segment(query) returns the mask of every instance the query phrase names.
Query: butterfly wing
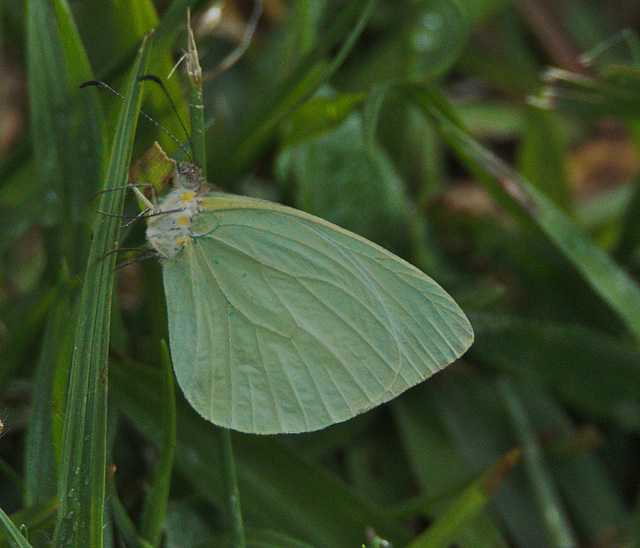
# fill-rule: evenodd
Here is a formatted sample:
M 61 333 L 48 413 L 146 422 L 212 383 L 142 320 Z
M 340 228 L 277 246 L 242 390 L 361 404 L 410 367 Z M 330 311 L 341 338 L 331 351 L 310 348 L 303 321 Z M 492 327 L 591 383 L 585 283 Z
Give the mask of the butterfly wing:
M 172 355 L 179 384 L 193 407 L 204 417 L 219 426 L 260 434 L 313 431 L 348 419 L 389 400 L 437 372 L 463 354 L 473 341 L 472 329 L 463 312 L 443 289 L 418 269 L 375 244 L 313 216 L 277 204 L 235 196 L 218 194 L 205 198 L 191 228 L 194 237 L 175 258 L 163 261 Z

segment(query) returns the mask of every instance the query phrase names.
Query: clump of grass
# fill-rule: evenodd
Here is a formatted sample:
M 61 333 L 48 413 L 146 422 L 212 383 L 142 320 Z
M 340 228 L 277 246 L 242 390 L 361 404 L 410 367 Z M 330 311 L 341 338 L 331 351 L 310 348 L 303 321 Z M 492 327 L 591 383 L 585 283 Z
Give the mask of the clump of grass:
M 182 46 L 187 2 L 114 4 L 53 2 L 6 0 L 0 9 L 3 38 L 3 75 L 15 74 L 27 91 L 29 106 L 10 103 L 0 114 L 2 126 L 9 115 L 20 116 L 28 130 L 2 143 L 0 174 L 0 385 L 3 394 L 0 501 L 4 543 L 111 545 L 121 536 L 130 545 L 243 543 L 252 546 L 478 546 L 526 546 L 533 538 L 548 546 L 638 542 L 637 438 L 640 422 L 640 293 L 637 286 L 639 225 L 637 165 L 638 67 L 634 38 L 610 40 L 625 24 L 607 6 L 568 1 L 538 21 L 524 8 L 480 2 L 331 2 L 321 10 L 313 3 L 267 4 L 256 36 L 241 61 L 219 78 L 206 80 L 239 39 L 250 13 L 238 8 L 235 24 L 223 23 L 222 32 L 197 34 L 203 72 L 208 180 L 226 190 L 276 199 L 336 222 L 401 254 L 446 287 L 472 320 L 477 340 L 465 358 L 385 407 L 311 435 L 258 437 L 231 433 L 232 458 L 219 431 L 195 415 L 169 381 L 163 293 L 157 262 L 149 259 L 115 271 L 111 249 L 144 246 L 143 222 L 120 229 L 120 220 L 97 211 L 136 216 L 139 206 L 122 191 L 95 195 L 101 188 L 124 187 L 128 165 L 158 138 L 169 151 L 177 148 L 151 125 L 134 123 L 139 105 L 136 75 L 146 72 L 166 78 Z M 162 92 L 150 86 L 141 107 L 178 137 L 182 131 Z M 125 102 L 77 86 L 95 77 L 129 93 Z M 244 532 L 229 501 L 229 461 L 235 467 Z M 184 114 L 181 76 L 165 83 Z M 157 29 L 139 58 L 140 42 L 153 26 Z M 600 45 L 586 67 L 578 56 Z

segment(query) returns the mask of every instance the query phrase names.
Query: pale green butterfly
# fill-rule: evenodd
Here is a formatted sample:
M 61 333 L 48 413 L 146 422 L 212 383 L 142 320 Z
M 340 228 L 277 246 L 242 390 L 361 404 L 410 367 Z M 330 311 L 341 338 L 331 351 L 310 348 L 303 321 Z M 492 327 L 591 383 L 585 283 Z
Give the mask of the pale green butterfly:
M 244 432 L 264 434 L 308 432 L 349 419 L 391 399 L 424 380 L 461 356 L 473 342 L 473 330 L 461 309 L 443 289 L 416 267 L 364 238 L 314 216 L 271 202 L 214 191 L 200 176 L 199 168 L 184 162 L 175 168 L 173 189 L 158 206 L 142 197 L 151 212 L 147 219 L 147 239 L 161 258 L 167 304 L 171 352 L 177 379 L 188 401 L 204 418 L 220 426 Z

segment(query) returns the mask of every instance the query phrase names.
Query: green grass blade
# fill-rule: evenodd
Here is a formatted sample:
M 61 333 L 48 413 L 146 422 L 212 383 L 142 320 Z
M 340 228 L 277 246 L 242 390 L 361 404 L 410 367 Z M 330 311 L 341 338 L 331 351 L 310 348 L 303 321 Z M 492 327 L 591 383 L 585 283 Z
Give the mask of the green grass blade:
M 436 548 L 457 542 L 456 535 L 460 529 L 477 517 L 489 504 L 493 495 L 506 476 L 518 462 L 520 454 L 519 450 L 512 450 L 504 455 L 500 460 L 486 470 L 458 495 L 450 506 L 428 529 L 425 533 L 409 544 L 407 548 Z
M 498 391 L 503 399 L 518 440 L 523 452 L 523 462 L 547 530 L 551 546 L 556 547 L 577 546 L 578 542 L 574 535 L 566 512 L 544 459 L 542 449 L 537 439 L 537 433 L 535 432 L 517 393 L 509 378 L 503 377 L 497 382 Z
M 22 529 L 26 529 L 33 542 L 36 546 L 40 546 L 44 543 L 38 543 L 38 539 L 47 538 L 47 541 L 43 544 L 47 546 L 50 544 L 49 529 L 48 527 L 53 524 L 56 516 L 57 506 L 57 497 L 52 497 L 34 505 L 26 507 L 22 510 L 11 514 L 10 519 L 14 524 Z M 7 541 L 6 529 L 4 532 L 0 526 L 0 545 L 4 548 Z
M 45 200 L 51 207 L 43 209 L 42 214 L 50 216 L 50 220 L 71 220 L 61 225 L 68 231 L 64 240 L 72 244 L 75 240 L 74 224 L 87 218 L 89 197 L 94 193 L 103 173 L 104 125 L 100 106 L 95 95 L 87 95 L 80 100 L 78 87 L 82 82 L 92 78 L 91 70 L 68 6 L 63 0 L 55 1 L 55 13 L 48 1 L 30 0 L 27 11 L 28 61 L 32 139 L 42 192 L 55 192 L 57 200 Z M 83 263 L 78 256 L 77 266 Z
M 572 221 L 540 191 L 450 120 L 448 116 L 430 103 L 431 97 L 426 98 L 425 94 L 432 95 L 426 89 L 406 86 L 406 92 L 416 100 L 417 104 L 434 117 L 443 133 L 459 155 L 487 174 L 496 179 L 500 186 L 490 188 L 499 193 L 501 201 L 507 201 L 523 215 L 529 218 L 575 267 L 595 291 L 618 315 L 625 324 L 630 333 L 640 340 L 640 290 L 632 278 L 607 255 L 583 235 Z
M 433 382 L 425 383 L 424 390 L 432 401 L 443 428 L 465 459 L 472 470 L 479 473 L 493 464 L 515 444 L 509 434 L 509 424 L 495 392 L 495 385 L 486 381 L 471 369 L 434 377 Z M 505 482 L 504 488 L 497 492 L 493 500 L 493 507 L 514 545 L 527 539 L 545 539 L 545 531 L 541 520 L 530 504 L 532 493 L 524 482 L 521 471 L 516 468 L 513 473 Z
M 629 518 L 629 506 L 616 481 L 611 478 L 608 458 L 601 456 L 598 447 L 598 437 L 588 432 L 589 426 L 584 425 L 577 427 L 572 417 L 551 396 L 534 384 L 523 379 L 517 381 L 518 397 L 526 412 L 527 416 L 538 434 L 537 438 L 546 454 L 546 463 L 561 496 L 561 500 L 571 521 L 572 528 L 576 531 L 584 545 L 595 545 L 601 540 L 603 531 L 625 531 Z M 540 436 L 540 432 L 546 433 L 553 432 L 552 444 L 546 443 L 548 439 Z M 616 449 L 610 450 L 615 455 Z
M 308 101 L 297 110 L 288 120 L 282 132 L 282 148 L 286 150 L 318 137 L 340 126 L 363 102 L 365 98 L 365 94 L 344 94 L 336 97 L 316 97 Z
M 119 498 L 114 484 L 113 477 L 108 482 L 107 487 L 109 504 L 114 521 L 127 547 L 132 548 L 150 548 L 154 546 L 159 546 L 159 544 L 152 544 L 148 542 L 138 534 L 135 526 Z
M 544 192 L 553 202 L 557 206 L 566 212 L 570 211 L 570 195 L 566 170 L 563 163 L 563 159 L 566 155 L 565 144 L 560 136 L 557 121 L 547 112 L 529 107 L 525 112 L 525 119 L 523 137 L 523 141 L 518 153 L 518 163 L 523 174 L 529 181 Z
M 637 350 L 612 337 L 581 325 L 557 322 L 525 320 L 514 316 L 494 314 L 476 315 L 470 317 L 477 336 L 472 352 L 476 359 L 504 373 L 530 379 L 548 388 L 581 413 L 602 420 L 616 422 L 630 430 L 640 431 L 640 414 L 629 402 L 640 401 L 640 355 Z
M 54 456 L 54 447 L 56 439 L 54 432 L 54 389 L 56 373 L 61 366 L 65 369 L 71 358 L 73 341 L 69 326 L 74 324 L 71 308 L 71 288 L 68 280 L 61 280 L 55 302 L 50 311 L 42 342 L 33 389 L 31 415 L 27 431 L 25 454 L 25 502 L 27 506 L 43 501 L 56 495 L 56 470 L 55 465 L 58 460 Z
M 449 124 L 448 129 L 454 139 L 462 139 L 466 144 L 466 150 L 490 173 L 497 177 L 504 186 L 505 191 L 527 212 L 544 233 L 573 264 L 595 291 L 618 315 L 625 324 L 630 333 L 640 340 L 640 290 L 632 278 L 607 255 L 583 235 L 569 218 L 539 191 L 475 141 L 453 126 Z
M 406 454 L 415 478 L 420 487 L 421 495 L 428 499 L 435 500 L 444 493 L 460 489 L 464 482 L 471 482 L 476 474 L 464 460 L 444 431 L 434 408 L 425 397 L 424 390 L 417 389 L 392 402 L 394 414 L 403 445 L 406 449 Z
M 159 546 L 167 511 L 167 506 L 169 498 L 169 491 L 176 441 L 176 412 L 175 391 L 173 379 L 173 372 L 167 346 L 164 342 L 162 346 L 163 384 L 163 411 L 162 415 L 164 419 L 163 428 L 163 440 L 156 470 L 155 481 L 144 508 L 141 529 L 141 536 L 154 546 Z
M 88 58 L 79 36 L 69 5 L 66 0 L 55 0 L 54 5 L 68 74 L 67 81 L 69 95 L 67 99 L 72 105 L 74 116 L 68 123 L 72 125 L 72 134 L 64 136 L 70 143 L 73 148 L 64 150 L 61 157 L 67 158 L 70 164 L 64 174 L 72 220 L 86 219 L 87 205 L 102 178 L 107 144 L 104 119 L 101 106 L 96 93 L 86 94 L 80 100 L 78 87 L 81 83 L 93 77 Z M 65 146 L 66 142 L 62 140 L 58 146 Z
M 116 248 L 121 221 L 115 217 L 99 216 L 94 225 L 94 235 L 84 282 L 64 420 L 63 448 L 59 484 L 59 518 L 54 537 L 54 546 L 100 547 L 102 543 L 103 505 L 105 488 L 107 359 L 109 340 L 109 323 L 116 254 L 106 255 Z M 141 101 L 140 85 L 136 80 L 145 71 L 150 51 L 150 41 L 146 41 L 141 49 L 131 80 L 113 145 L 110 163 L 104 189 L 119 189 L 101 194 L 99 211 L 119 215 L 122 211 L 137 117 Z
M 220 451 L 221 464 L 221 469 L 224 481 L 225 503 L 228 526 L 231 530 L 231 534 L 234 548 L 245 548 L 246 544 L 244 529 L 244 520 L 243 520 L 237 474 L 236 470 L 237 466 L 234 454 L 231 433 L 229 429 L 217 427 L 213 433 Z
M 12 546 L 19 548 L 31 548 L 31 544 L 26 539 L 20 531 L 7 515 L 0 508 L 0 532 L 3 532 L 6 537 L 11 541 Z

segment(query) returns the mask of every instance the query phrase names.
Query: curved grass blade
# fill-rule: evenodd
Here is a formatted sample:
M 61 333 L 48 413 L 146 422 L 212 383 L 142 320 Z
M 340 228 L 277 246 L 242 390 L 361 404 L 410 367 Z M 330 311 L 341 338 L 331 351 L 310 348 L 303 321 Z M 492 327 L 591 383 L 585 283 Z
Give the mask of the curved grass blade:
M 18 548 L 31 548 L 31 545 L 16 526 L 1 508 L 0 511 L 0 531 L 11 541 L 12 545 Z
M 124 196 L 138 112 L 140 108 L 141 92 L 137 78 L 144 73 L 149 57 L 150 43 L 147 39 L 141 48 L 125 101 L 113 145 L 110 163 L 104 189 L 123 189 L 122 191 L 101 193 L 99 210 L 117 215 L 98 217 L 94 225 L 94 235 L 83 287 L 64 421 L 63 448 L 58 489 L 60 498 L 59 515 L 54 537 L 54 546 L 102 547 L 103 505 L 105 492 L 107 359 L 109 340 L 109 323 L 116 254 L 109 254 L 117 245 L 120 222 L 117 217 L 123 210 Z
M 552 546 L 577 546 L 578 544 L 566 512 L 543 457 L 543 451 L 537 439 L 537 435 L 527 415 L 523 405 L 513 385 L 506 376 L 498 380 L 497 387 L 508 411 L 517 438 L 522 448 L 524 465 L 529 481 L 531 485 Z
M 12 523 L 27 532 L 37 547 L 43 545 L 37 541 L 44 537 L 49 538 L 50 527 L 54 522 L 57 510 L 57 497 L 52 497 L 41 502 L 27 507 L 19 511 L 12 513 L 9 517 Z M 8 539 L 7 531 L 0 526 L 0 546 L 5 547 Z M 49 545 L 46 541 L 44 544 Z
M 513 449 L 502 456 L 498 461 L 488 468 L 475 479 L 457 496 L 449 508 L 429 527 L 425 533 L 409 544 L 407 548 L 434 548 L 456 544 L 456 534 L 466 525 L 479 516 L 491 502 L 491 497 L 502 483 L 505 478 L 519 461 L 520 453 L 519 449 Z
M 444 100 L 432 90 L 419 86 L 406 85 L 401 87 L 429 116 L 433 117 L 450 144 L 463 160 L 497 181 L 498 185 L 491 185 L 490 189 L 502 203 L 506 203 L 521 219 L 525 218 L 542 232 L 574 266 L 599 296 L 616 312 L 631 333 L 640 341 L 640 290 L 634 280 L 607 255 L 581 233 L 573 222 L 539 190 L 465 132 L 435 102 Z
M 151 548 L 154 546 L 159 546 L 159 544 L 151 544 L 141 537 L 138 533 L 135 526 L 118 496 L 113 479 L 112 477 L 108 482 L 107 486 L 109 503 L 114 521 L 127 547 L 132 548 Z

